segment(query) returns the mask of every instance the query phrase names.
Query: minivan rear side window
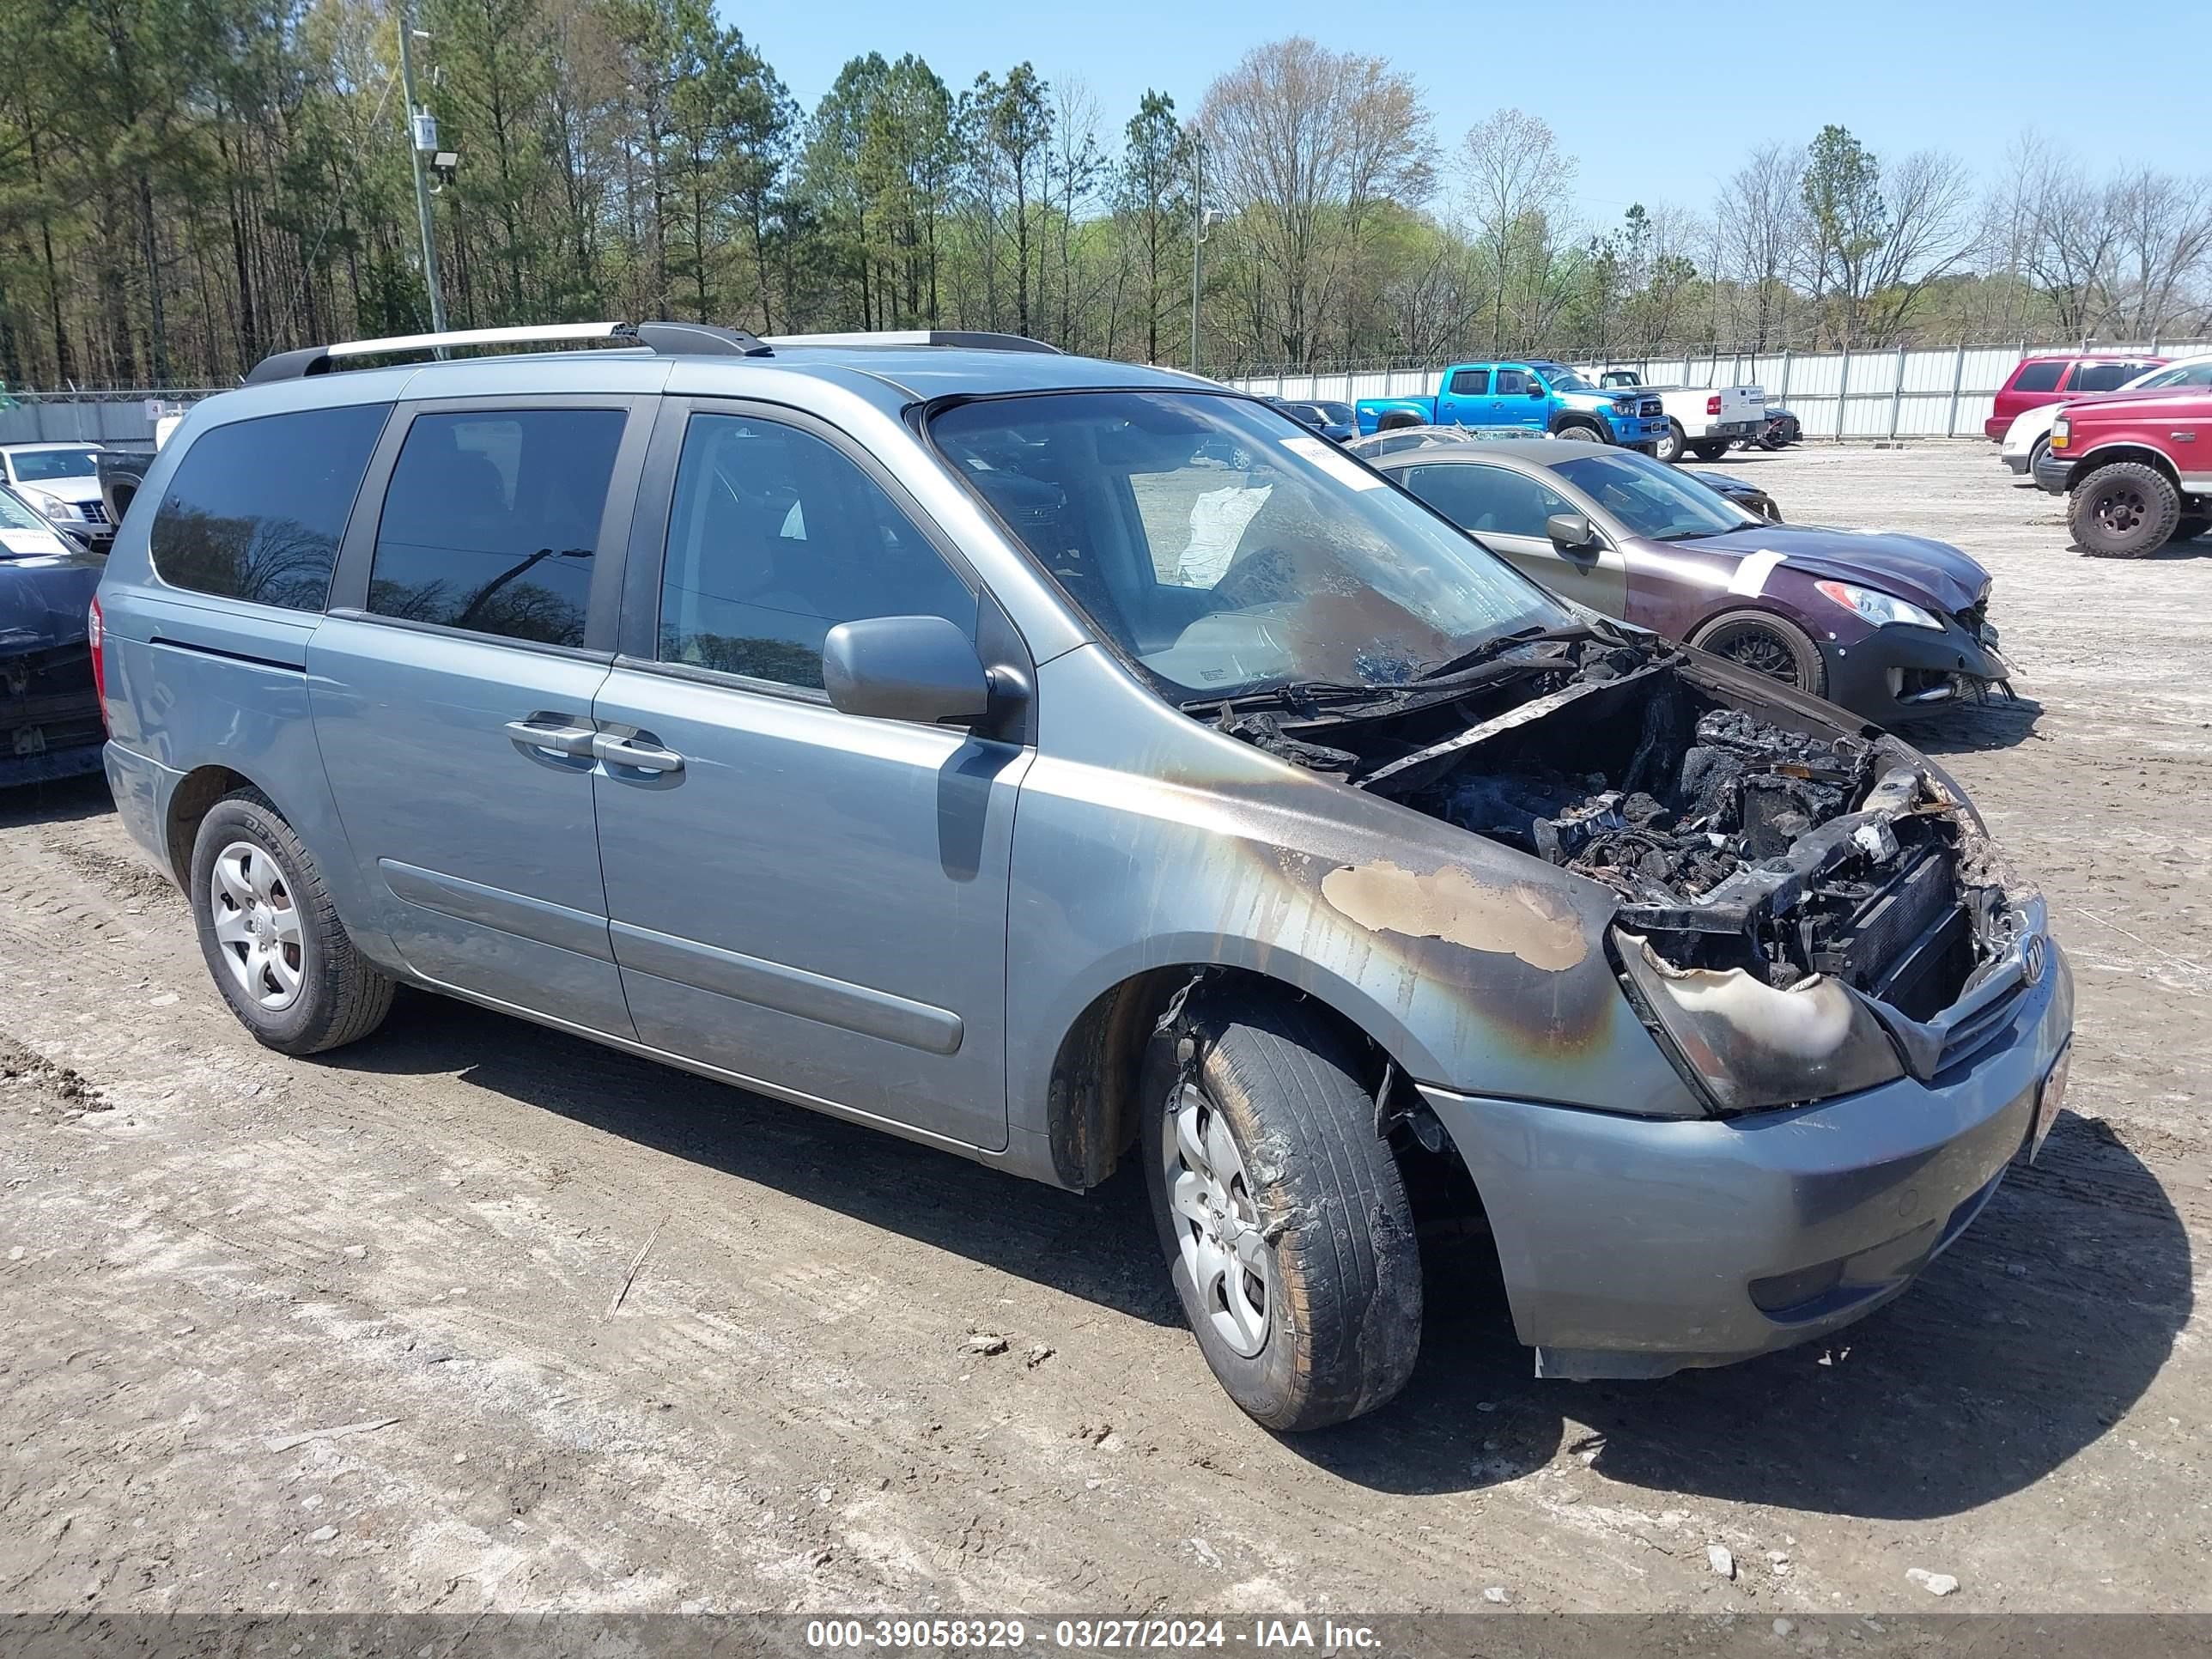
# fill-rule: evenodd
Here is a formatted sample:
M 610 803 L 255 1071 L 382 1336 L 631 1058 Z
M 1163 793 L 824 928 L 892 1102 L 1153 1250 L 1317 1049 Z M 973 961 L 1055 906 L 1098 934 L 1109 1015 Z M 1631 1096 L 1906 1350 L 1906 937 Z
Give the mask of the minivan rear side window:
M 2042 392 L 2056 390 L 2065 365 L 2062 361 L 2047 361 L 2026 363 L 2019 369 L 2008 389 L 2017 392 Z
M 2078 364 L 2069 390 L 2087 392 L 2100 392 L 2115 390 L 2145 372 L 2151 365 L 2136 362 L 2101 362 Z
M 564 409 L 425 413 L 410 425 L 387 488 L 370 568 L 367 610 L 376 614 L 541 643 L 582 647 L 599 535 L 616 457 L 628 417 L 624 410 Z
M 392 405 L 377 404 L 303 410 L 231 422 L 206 430 L 194 441 L 169 481 L 149 530 L 150 555 L 156 574 L 173 587 L 289 609 L 319 611 L 325 603 L 337 550 L 355 497 Z

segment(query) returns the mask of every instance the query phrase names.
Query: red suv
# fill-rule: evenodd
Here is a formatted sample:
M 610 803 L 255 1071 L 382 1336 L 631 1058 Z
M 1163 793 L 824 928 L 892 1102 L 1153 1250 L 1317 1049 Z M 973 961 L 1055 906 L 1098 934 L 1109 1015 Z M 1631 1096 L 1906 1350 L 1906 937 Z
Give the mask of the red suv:
M 1985 434 L 1993 441 L 2002 442 L 2013 420 L 2025 410 L 2088 393 L 2112 392 L 2139 374 L 2163 365 L 2166 358 L 2142 354 L 2089 354 L 2083 353 L 2027 357 L 2019 362 L 2002 387 L 1996 393 L 1992 414 L 1984 424 Z
M 2077 544 L 2091 554 L 2116 557 L 2142 556 L 2173 540 L 2194 538 L 2212 526 L 2212 391 L 2169 387 L 2124 392 L 2068 406 L 2055 417 L 2047 449 L 2033 465 L 2034 482 L 2051 493 L 2069 495 L 2069 522 Z

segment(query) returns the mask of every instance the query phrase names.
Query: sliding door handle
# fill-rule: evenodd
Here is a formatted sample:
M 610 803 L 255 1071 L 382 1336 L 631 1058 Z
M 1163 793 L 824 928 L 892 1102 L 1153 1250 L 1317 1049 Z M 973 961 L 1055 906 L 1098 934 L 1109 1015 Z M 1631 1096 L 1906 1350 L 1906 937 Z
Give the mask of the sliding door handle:
M 503 730 L 516 744 L 570 757 L 586 757 L 593 755 L 593 742 L 598 734 L 589 727 L 566 723 L 557 715 L 536 714 L 527 719 L 506 722 Z

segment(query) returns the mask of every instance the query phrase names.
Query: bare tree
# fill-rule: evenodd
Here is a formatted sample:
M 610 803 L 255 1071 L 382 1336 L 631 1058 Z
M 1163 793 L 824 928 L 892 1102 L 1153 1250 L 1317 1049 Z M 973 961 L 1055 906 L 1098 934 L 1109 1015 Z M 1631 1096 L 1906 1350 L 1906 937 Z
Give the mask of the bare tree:
M 1549 125 L 1540 118 L 1511 108 L 1499 111 L 1469 131 L 1462 143 L 1461 160 L 1474 220 L 1493 262 L 1492 350 L 1504 349 L 1508 295 L 1517 284 L 1524 296 L 1545 309 L 1577 168 L 1576 159 L 1562 152 Z M 1523 333 L 1535 319 L 1523 314 Z
M 1264 341 L 1284 362 L 1304 366 L 1314 362 L 1355 264 L 1370 207 L 1380 198 L 1418 205 L 1433 186 L 1430 120 L 1412 81 L 1378 58 L 1330 52 L 1303 36 L 1259 46 L 1211 85 L 1200 111 L 1209 202 L 1231 213 L 1249 265 L 1248 293 L 1255 343 Z
M 1764 352 L 1772 334 L 1785 325 L 1790 290 L 1784 276 L 1792 250 L 1803 241 L 1802 210 L 1797 191 L 1802 156 L 1789 146 L 1776 142 L 1759 148 L 1723 185 L 1717 211 L 1722 253 L 1727 272 L 1750 296 L 1754 349 Z
M 2185 181 L 2142 167 L 2117 180 L 2110 191 L 2114 227 L 2115 305 L 2107 322 L 2128 339 L 2148 340 L 2183 324 L 2188 312 L 2185 297 L 2191 285 L 2203 277 L 2212 259 L 2212 180 Z
M 1962 163 L 1948 155 L 1923 150 L 1909 155 L 1892 172 L 1886 192 L 1887 223 L 1864 271 L 1863 290 L 1854 297 L 1866 343 L 1881 347 L 1897 343 L 1920 298 L 1932 283 L 1960 270 L 1976 244 L 1972 178 Z

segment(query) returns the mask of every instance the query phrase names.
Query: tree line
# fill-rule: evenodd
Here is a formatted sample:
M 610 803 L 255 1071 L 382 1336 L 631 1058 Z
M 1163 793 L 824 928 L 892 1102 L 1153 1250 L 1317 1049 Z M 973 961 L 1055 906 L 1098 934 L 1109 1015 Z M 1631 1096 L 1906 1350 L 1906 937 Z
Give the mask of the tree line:
M 422 99 L 459 162 L 432 202 L 449 323 L 457 328 L 599 317 L 695 319 L 769 332 L 931 326 L 1012 330 L 1085 353 L 1176 364 L 1191 361 L 1193 255 L 1202 265 L 1198 354 L 1208 373 L 1439 360 L 1468 354 L 1887 346 L 1972 338 L 2178 336 L 2212 331 L 2212 187 L 2141 166 L 2100 177 L 2030 136 L 1989 181 L 1937 151 L 1881 158 L 1839 125 L 1750 155 L 1702 208 L 1654 201 L 1597 228 L 1577 222 L 1574 159 L 1541 119 L 1507 108 L 1443 143 L 1412 77 L 1383 59 L 1291 38 L 1258 46 L 1182 106 L 1171 90 L 1147 90 L 1133 112 L 1103 112 L 1079 81 L 1019 63 L 954 88 L 917 56 L 856 55 L 810 110 L 709 0 L 420 0 L 404 18 L 398 0 L 8 0 L 0 21 L 0 378 L 13 386 L 224 385 L 272 349 L 428 327 L 398 68 L 398 28 L 411 22 Z

